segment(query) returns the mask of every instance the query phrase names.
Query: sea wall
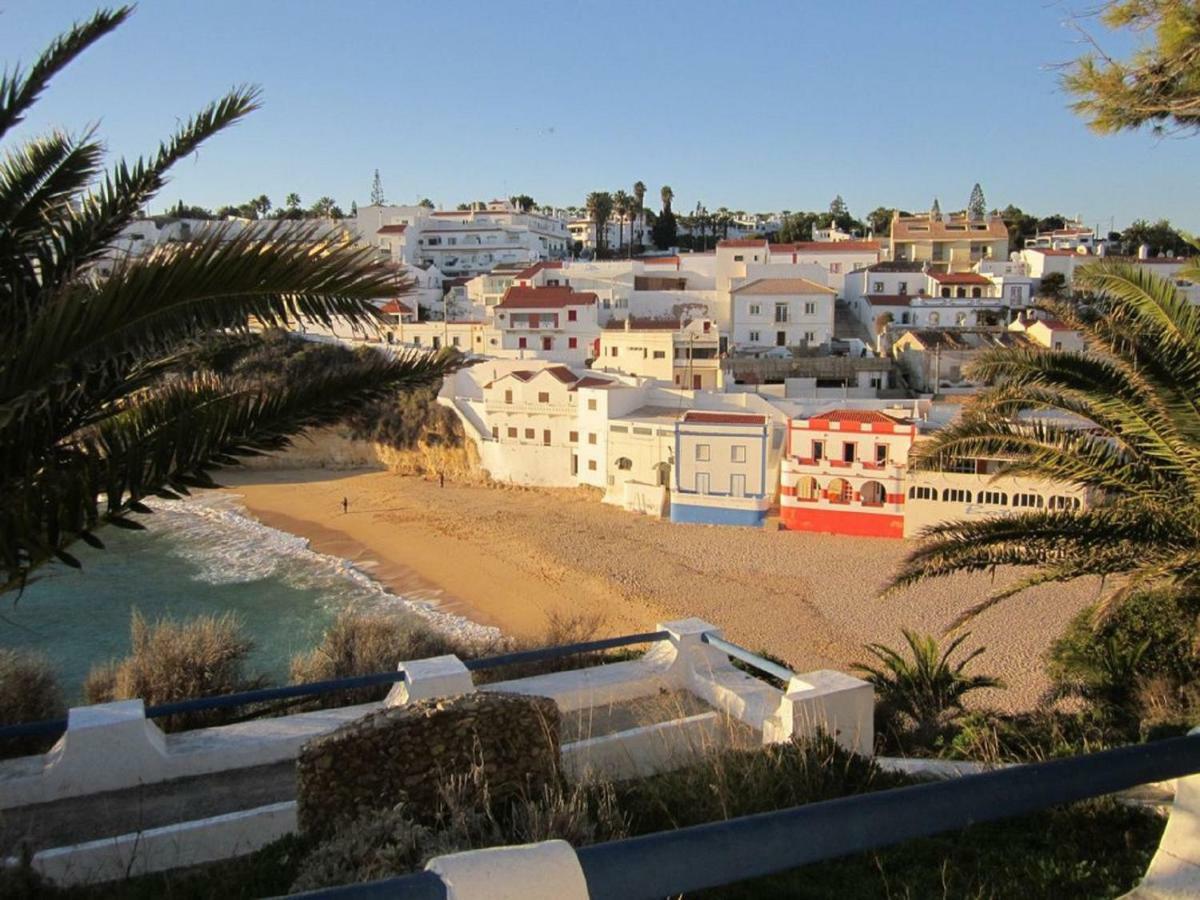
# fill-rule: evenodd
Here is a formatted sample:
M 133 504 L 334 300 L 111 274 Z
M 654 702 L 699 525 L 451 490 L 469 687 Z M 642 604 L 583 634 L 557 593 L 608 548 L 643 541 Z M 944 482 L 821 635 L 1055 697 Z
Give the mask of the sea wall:
M 451 698 L 421 701 L 376 712 L 304 744 L 297 759 L 298 823 L 304 833 L 319 833 L 369 812 L 389 809 L 403 801 L 417 814 L 430 814 L 437 808 L 442 787 L 455 778 L 467 778 L 480 769 L 493 800 L 539 790 L 557 774 L 560 748 L 560 713 L 554 701 L 545 697 L 478 692 Z

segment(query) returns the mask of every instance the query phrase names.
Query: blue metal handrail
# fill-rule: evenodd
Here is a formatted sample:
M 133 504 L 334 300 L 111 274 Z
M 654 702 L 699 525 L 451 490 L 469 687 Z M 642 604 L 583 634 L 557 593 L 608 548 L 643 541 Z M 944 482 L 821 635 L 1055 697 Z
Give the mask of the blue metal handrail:
M 1081 756 L 1018 766 L 947 780 L 840 798 L 797 807 L 577 848 L 577 854 L 592 900 L 647 900 L 718 887 L 973 825 L 1031 813 L 1054 806 L 1086 800 L 1140 785 L 1200 773 L 1200 736 L 1169 739 Z M 391 879 L 314 891 L 299 896 L 329 898 L 391 897 L 400 900 L 442 900 L 447 894 L 427 871 Z
M 316 696 L 329 693 L 395 683 L 405 678 L 405 673 L 398 670 L 287 686 L 262 689 L 176 701 L 147 707 L 145 713 L 148 718 L 158 718 L 185 713 L 236 707 L 269 701 Z M 512 664 L 542 661 L 583 653 L 658 641 L 670 636 L 666 631 L 642 633 L 527 651 L 523 651 L 464 661 L 466 668 L 472 671 L 490 669 Z M 65 731 L 68 723 L 66 717 L 0 727 L 0 739 L 36 736 L 55 736 Z
M 786 684 L 795 677 L 795 673 L 788 669 L 710 633 L 706 632 L 701 637 L 702 641 L 758 670 L 782 681 Z

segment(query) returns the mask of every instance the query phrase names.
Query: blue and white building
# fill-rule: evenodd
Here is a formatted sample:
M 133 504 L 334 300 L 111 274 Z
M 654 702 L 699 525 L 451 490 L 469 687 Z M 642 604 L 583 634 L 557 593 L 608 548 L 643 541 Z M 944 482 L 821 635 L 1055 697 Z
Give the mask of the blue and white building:
M 675 424 L 675 464 L 669 516 L 673 522 L 761 527 L 775 498 L 782 433 L 768 416 L 761 414 L 690 410 Z

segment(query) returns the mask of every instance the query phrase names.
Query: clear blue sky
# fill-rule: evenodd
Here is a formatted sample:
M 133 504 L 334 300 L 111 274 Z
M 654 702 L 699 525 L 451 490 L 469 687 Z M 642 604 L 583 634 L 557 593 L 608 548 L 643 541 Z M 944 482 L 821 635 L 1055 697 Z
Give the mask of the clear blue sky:
M 60 76 L 19 135 L 59 125 L 74 130 L 97 121 L 114 154 L 147 153 L 182 118 L 237 83 L 260 84 L 266 106 L 181 165 L 154 210 L 177 200 L 213 207 L 266 192 L 278 205 L 293 190 L 307 203 L 326 193 L 343 205 L 367 202 L 373 169 L 379 168 L 389 201 L 410 203 L 425 195 L 441 205 L 527 192 L 540 203 L 580 204 L 589 190 L 626 188 L 641 178 L 654 198 L 664 182 L 675 189 L 678 208 L 821 209 L 839 192 L 858 216 L 879 205 L 926 209 L 935 194 L 945 209 L 964 207 L 973 182 L 981 182 L 990 207 L 1014 203 L 1031 212 L 1082 213 L 1090 224 L 1160 217 L 1200 231 L 1200 138 L 1161 140 L 1147 134 L 1094 136 L 1069 109 L 1052 67 L 1081 53 L 1078 34 L 1064 25 L 1071 8 L 1054 0 L 854 2 L 623 2 L 393 2 L 289 0 L 145 0 L 131 20 Z M 0 0 L 0 61 L 27 63 L 60 30 L 96 7 L 76 0 Z M 1130 45 L 1119 36 L 1105 36 L 1106 45 L 1123 54 Z

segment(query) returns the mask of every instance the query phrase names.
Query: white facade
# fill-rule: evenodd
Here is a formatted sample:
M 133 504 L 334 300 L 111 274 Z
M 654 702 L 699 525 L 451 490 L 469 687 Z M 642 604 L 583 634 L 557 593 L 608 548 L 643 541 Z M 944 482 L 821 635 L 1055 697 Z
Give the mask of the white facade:
M 786 347 L 814 347 L 829 343 L 833 337 L 835 313 L 834 306 L 835 292 L 830 288 L 802 279 L 764 278 L 754 280 L 733 289 L 733 344 L 739 348 Z

